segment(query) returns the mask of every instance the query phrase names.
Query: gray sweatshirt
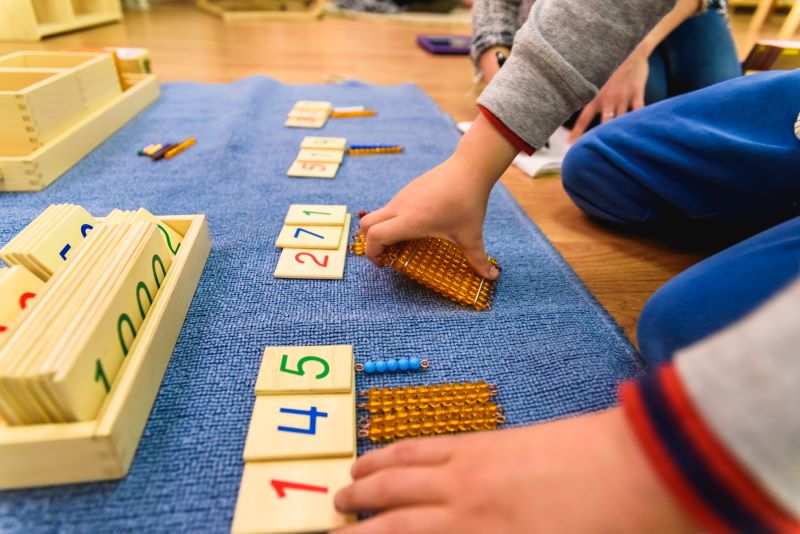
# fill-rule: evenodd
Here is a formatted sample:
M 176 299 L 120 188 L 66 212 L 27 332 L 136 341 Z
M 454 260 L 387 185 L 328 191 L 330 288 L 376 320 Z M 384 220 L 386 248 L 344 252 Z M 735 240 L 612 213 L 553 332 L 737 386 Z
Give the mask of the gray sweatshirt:
M 681 352 L 676 358 L 675 369 L 696 411 L 744 473 L 743 477 L 757 482 L 759 491 L 800 525 L 800 339 L 800 283 L 799 279 L 755 313 L 715 336 Z M 670 0 L 537 0 L 526 22 L 517 33 L 513 43 L 513 54 L 479 98 L 479 102 L 519 138 L 533 148 L 542 146 L 552 132 L 575 111 L 591 99 L 616 68 L 648 32 L 674 6 Z

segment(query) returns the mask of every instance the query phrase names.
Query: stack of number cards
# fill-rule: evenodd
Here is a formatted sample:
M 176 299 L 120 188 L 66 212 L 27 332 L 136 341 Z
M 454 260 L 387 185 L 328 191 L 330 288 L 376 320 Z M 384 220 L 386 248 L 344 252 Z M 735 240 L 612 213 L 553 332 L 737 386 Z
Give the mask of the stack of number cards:
M 288 127 L 313 128 L 322 128 L 325 124 L 333 111 L 333 107 L 330 102 L 320 101 L 298 101 L 290 111 L 284 124 Z
M 304 138 L 301 144 L 301 149 L 287 174 L 291 177 L 334 178 L 343 159 L 347 144 L 346 138 L 323 137 L 309 137 Z
M 8 325 L 12 324 L 21 313 L 31 305 L 45 283 L 24 267 L 18 265 L 8 268 L 0 269 L 0 344 L 8 329 Z
M 52 423 L 93 420 L 110 390 L 170 267 L 183 237 L 145 210 L 126 212 L 115 210 L 102 222 L 98 221 L 79 247 L 66 257 L 44 284 L 39 287 L 36 297 L 13 319 L 0 339 L 0 412 L 10 424 Z M 42 227 L 42 240 L 57 249 L 75 233 L 75 226 Z M 38 249 L 22 256 L 29 257 L 52 252 Z M 23 233 L 42 225 L 37 219 Z M 13 300 L 17 295 L 12 292 L 1 297 Z
M 70 204 L 59 204 L 50 206 L 0 250 L 0 258 L 8 265 L 22 265 L 43 281 L 47 281 L 52 275 L 69 257 L 75 253 L 77 248 L 99 222 L 80 206 Z
M 274 278 L 339 279 L 343 278 L 351 216 L 347 212 L 347 207 L 343 205 L 307 205 L 295 204 L 290 206 L 281 231 L 276 241 L 276 247 L 283 249 L 274 272 Z
M 356 456 L 355 429 L 355 382 L 353 374 L 354 357 L 351 345 L 287 347 L 266 347 L 255 387 L 256 398 L 243 455 L 245 463 L 232 528 L 233 534 L 314 532 L 327 531 L 353 522 L 356 518 L 340 514 L 334 509 L 333 500 L 337 491 L 350 483 L 350 468 Z

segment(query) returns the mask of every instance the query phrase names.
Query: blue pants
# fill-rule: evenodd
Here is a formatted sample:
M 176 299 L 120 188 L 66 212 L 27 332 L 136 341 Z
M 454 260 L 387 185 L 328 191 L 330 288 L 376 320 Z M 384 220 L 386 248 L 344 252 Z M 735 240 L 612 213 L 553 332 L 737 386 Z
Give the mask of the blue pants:
M 675 351 L 709 335 L 744 316 L 800 274 L 800 141 L 792 130 L 800 108 L 800 71 L 774 72 L 739 78 L 661 102 L 617 119 L 584 135 L 569 151 L 562 170 L 564 187 L 575 203 L 590 215 L 624 226 L 688 236 L 701 232 L 750 237 L 684 271 L 655 292 L 641 313 L 638 329 L 640 352 L 651 365 L 669 360 Z
M 649 74 L 645 90 L 645 101 L 647 105 L 740 76 L 742 72 L 737 53 L 727 21 L 723 15 L 716 11 L 710 11 L 701 15 L 690 17 L 669 34 L 649 56 Z

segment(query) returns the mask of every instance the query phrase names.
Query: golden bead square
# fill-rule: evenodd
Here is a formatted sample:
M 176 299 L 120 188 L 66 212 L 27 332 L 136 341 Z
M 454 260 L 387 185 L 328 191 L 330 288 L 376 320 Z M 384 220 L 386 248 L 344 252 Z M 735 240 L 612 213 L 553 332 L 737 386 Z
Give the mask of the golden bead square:
M 353 377 L 354 357 L 351 345 L 335 345 L 331 346 L 305 346 L 269 347 L 265 349 L 255 387 L 255 394 L 260 395 L 273 395 L 323 393 L 350 393 L 354 387 Z

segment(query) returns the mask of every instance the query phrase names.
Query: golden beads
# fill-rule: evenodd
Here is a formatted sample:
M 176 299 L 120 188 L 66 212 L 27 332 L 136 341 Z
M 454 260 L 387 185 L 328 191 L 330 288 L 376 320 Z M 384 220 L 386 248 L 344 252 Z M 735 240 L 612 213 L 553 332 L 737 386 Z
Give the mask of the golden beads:
M 367 410 L 370 415 L 359 418 L 359 437 L 368 438 L 374 442 L 451 433 L 494 429 L 506 422 L 502 407 L 491 401 L 497 394 L 496 387 L 483 381 L 478 382 L 452 383 L 392 388 L 372 388 L 360 394 L 365 400 L 358 403 L 358 407 Z
M 454 406 L 423 409 L 398 409 L 392 412 L 373 414 L 368 422 L 362 421 L 358 433 L 359 437 L 368 437 L 372 442 L 387 441 L 405 438 L 495 429 L 506 421 L 502 407 L 494 403 Z
M 496 282 L 484 279 L 472 270 L 461 250 L 454 244 L 446 240 L 435 238 L 424 238 L 391 245 L 378 260 L 384 266 L 388 265 L 412 279 L 462 305 L 472 307 L 477 310 L 485 310 L 491 308 Z M 358 233 L 351 248 L 354 254 L 362 256 L 365 252 L 365 235 Z M 497 265 L 496 260 L 490 257 L 491 264 Z

